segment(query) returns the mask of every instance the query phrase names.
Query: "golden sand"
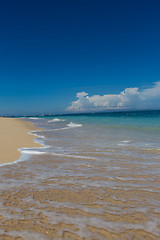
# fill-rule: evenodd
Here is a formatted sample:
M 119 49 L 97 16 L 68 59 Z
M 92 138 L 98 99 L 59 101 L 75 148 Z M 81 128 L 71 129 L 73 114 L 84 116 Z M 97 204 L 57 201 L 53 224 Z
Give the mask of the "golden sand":
M 33 141 L 34 135 L 32 135 L 28 134 L 29 131 L 36 130 L 35 126 L 32 123 L 23 121 L 19 119 L 9 118 L 0 118 L 0 164 L 12 162 L 16 160 L 20 157 L 21 152 L 17 150 L 20 148 L 27 147 L 37 147 L 41 146 L 40 144 L 36 143 Z

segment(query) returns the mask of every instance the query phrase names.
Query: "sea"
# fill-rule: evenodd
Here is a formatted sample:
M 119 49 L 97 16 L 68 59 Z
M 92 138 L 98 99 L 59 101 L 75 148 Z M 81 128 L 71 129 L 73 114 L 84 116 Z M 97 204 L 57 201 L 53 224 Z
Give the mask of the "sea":
M 62 225 L 57 231 L 56 239 L 160 239 L 160 111 L 130 111 L 126 112 L 116 112 L 81 114 L 76 114 L 45 116 L 39 116 L 21 117 L 25 121 L 33 122 L 39 130 L 29 133 L 35 135 L 34 141 L 40 143 L 42 147 L 20 149 L 21 153 L 21 157 L 13 164 L 2 166 L 0 169 L 0 177 L 1 181 L 0 186 L 0 191 L 19 191 L 16 189 L 30 189 L 30 196 L 23 198 L 24 203 L 35 203 L 27 209 L 32 211 L 36 220 L 37 214 L 43 213 L 49 223 L 55 226 Z M 23 229 L 23 231 L 15 230 L 10 231 L 9 236 L 20 236 L 24 239 L 51 239 L 49 235 Z M 15 207 L 4 205 L 2 200 L 1 205 L 4 218 L 9 219 L 16 218 L 11 212 Z M 24 217 L 21 207 L 15 206 L 17 213 L 16 219 L 28 219 L 30 215 Z M 52 191 L 54 197 L 43 197 L 39 199 L 35 197 L 34 192 L 46 192 L 46 196 Z M 4 176 L 8 171 L 12 172 L 11 176 L 4 180 Z M 59 198 L 59 191 L 67 197 Z M 0 234 L 5 234 L 3 226 L 1 226 Z M 22 177 L 16 179 L 17 174 Z M 74 226 L 73 229 L 67 225 Z M 46 224 L 41 223 L 43 227 Z M 65 235 L 67 231 L 69 235 Z

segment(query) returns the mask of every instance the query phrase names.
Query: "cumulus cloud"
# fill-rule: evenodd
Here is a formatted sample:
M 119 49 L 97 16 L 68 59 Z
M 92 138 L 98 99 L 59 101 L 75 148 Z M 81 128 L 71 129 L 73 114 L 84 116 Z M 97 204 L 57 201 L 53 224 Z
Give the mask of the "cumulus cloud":
M 97 95 L 90 96 L 85 92 L 81 92 L 76 94 L 78 100 L 72 102 L 71 106 L 67 107 L 67 111 L 74 112 L 83 112 L 100 111 L 122 109 L 144 110 L 147 109 L 160 109 L 160 81 L 154 83 L 153 87 L 145 89 L 140 90 L 138 87 L 131 88 L 127 88 L 119 94 L 115 94 Z

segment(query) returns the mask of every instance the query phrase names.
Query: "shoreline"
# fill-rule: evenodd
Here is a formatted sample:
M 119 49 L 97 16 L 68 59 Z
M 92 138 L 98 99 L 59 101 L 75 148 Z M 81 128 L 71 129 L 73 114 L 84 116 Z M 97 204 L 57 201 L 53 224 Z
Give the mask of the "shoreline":
M 34 141 L 35 135 L 30 132 L 34 131 L 38 131 L 38 130 L 34 124 L 30 122 L 25 121 L 21 119 L 15 118 L 5 118 L 1 117 L 0 120 L 0 165 L 9 164 L 13 163 L 19 159 L 21 155 L 21 151 L 19 149 L 25 148 L 36 147 L 42 147 L 41 143 L 37 143 Z
M 30 136 L 30 144 L 27 144 L 27 148 L 23 147 L 19 148 L 21 155 L 18 160 L 10 163 L 4 163 L 12 165 L 0 168 L 0 239 L 7 240 L 16 240 L 41 239 L 45 240 L 58 239 L 65 240 L 70 239 L 75 240 L 108 239 L 112 240 L 121 239 L 126 240 L 132 237 L 135 239 L 158 240 L 160 236 L 160 215 L 158 209 L 160 197 L 160 179 L 158 173 L 159 163 L 158 152 L 153 152 L 153 155 L 144 151 L 143 144 L 141 149 L 137 146 L 130 152 L 134 138 L 127 139 L 122 133 L 123 138 L 114 140 L 115 136 L 119 136 L 119 132 L 111 138 L 114 132 L 104 131 L 103 127 L 97 130 L 91 125 L 90 129 L 81 128 L 65 130 L 68 122 L 57 123 L 53 122 L 48 124 L 48 119 L 43 119 L 42 122 L 33 119 L 33 123 L 22 119 L 11 119 L 12 123 L 4 119 L 5 123 L 10 125 L 15 131 L 15 127 L 24 132 L 25 136 Z M 43 147 L 34 148 L 30 147 L 34 137 L 35 142 L 43 143 Z M 12 135 L 12 144 L 16 140 L 20 139 L 18 133 L 14 139 Z M 74 119 L 68 119 L 74 123 Z M 48 145 L 50 149 L 45 151 Z M 60 131 L 53 131 L 56 129 L 60 129 Z M 100 144 L 102 140 L 105 145 Z M 142 154 L 139 150 L 143 150 Z

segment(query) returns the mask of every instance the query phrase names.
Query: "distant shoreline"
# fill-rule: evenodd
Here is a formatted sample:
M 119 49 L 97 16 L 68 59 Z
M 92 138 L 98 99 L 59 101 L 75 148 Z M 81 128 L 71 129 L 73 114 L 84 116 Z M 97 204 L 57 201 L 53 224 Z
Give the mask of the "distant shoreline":
M 31 122 L 27 122 L 23 120 L 15 118 L 5 118 L 1 117 L 0 120 L 0 164 L 10 163 L 15 161 L 19 159 L 21 152 L 17 149 L 25 147 L 38 147 L 42 146 L 40 144 L 33 141 L 34 135 L 29 134 L 27 133 L 33 130 L 37 130 L 37 129 Z
M 45 117 L 49 117 L 64 116 L 69 116 L 86 115 L 103 114 L 105 115 L 116 114 L 114 115 L 119 114 L 131 114 L 140 113 L 138 114 L 144 113 L 148 113 L 152 115 L 153 114 L 158 112 L 159 113 L 160 113 L 160 109 L 148 110 L 150 109 L 144 110 L 135 110 L 127 109 L 129 110 L 125 109 L 124 110 L 120 109 L 122 110 L 111 110 L 105 111 L 89 112 L 74 112 L 58 114 L 43 114 L 43 115 L 41 114 L 37 115 L 39 114 L 27 115 L 18 115 L 12 116 L 14 115 L 6 116 L 0 116 L 1 119 L 1 117 L 6 118 L 24 118 L 37 117 L 41 117 L 41 118 Z

